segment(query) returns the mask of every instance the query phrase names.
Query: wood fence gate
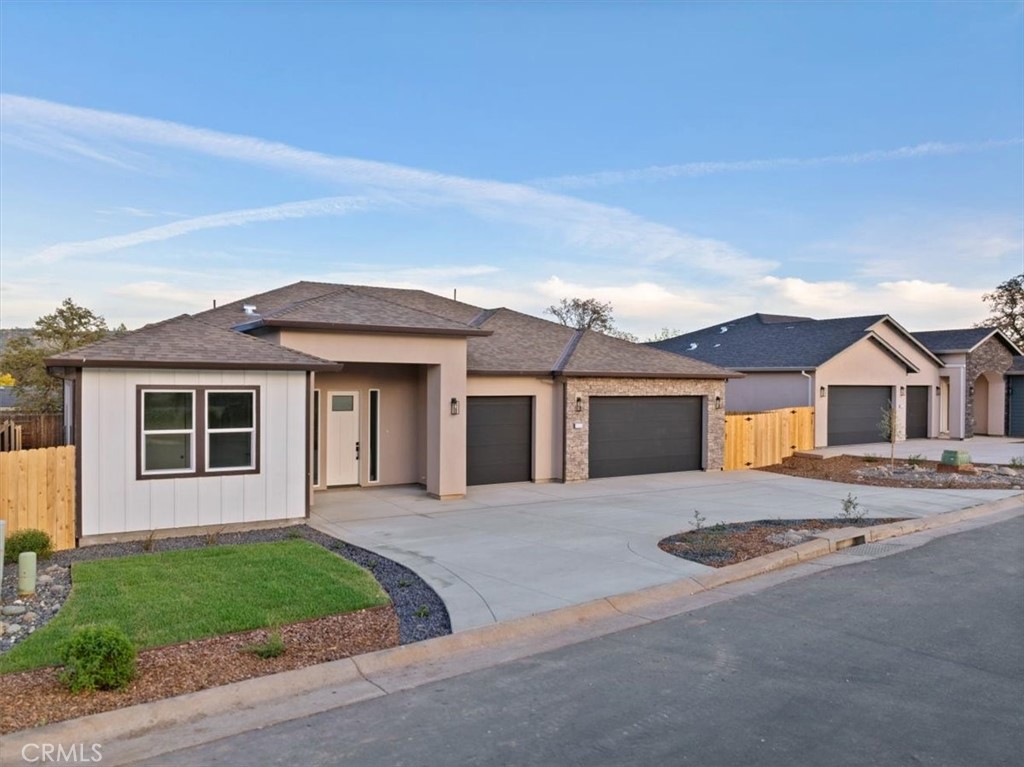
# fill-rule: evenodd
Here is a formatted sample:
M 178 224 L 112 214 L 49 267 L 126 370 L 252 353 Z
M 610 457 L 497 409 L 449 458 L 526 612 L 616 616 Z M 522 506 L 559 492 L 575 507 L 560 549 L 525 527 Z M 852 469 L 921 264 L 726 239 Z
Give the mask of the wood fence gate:
M 726 413 L 724 470 L 756 468 L 776 464 L 797 451 L 814 449 L 814 407 L 809 407 L 779 409 L 753 413 Z

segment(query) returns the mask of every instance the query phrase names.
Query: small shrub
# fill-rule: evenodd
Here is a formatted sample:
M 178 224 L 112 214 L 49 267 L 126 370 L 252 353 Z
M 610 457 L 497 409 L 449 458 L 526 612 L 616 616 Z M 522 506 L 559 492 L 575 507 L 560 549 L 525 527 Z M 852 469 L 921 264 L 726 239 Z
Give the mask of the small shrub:
M 881 460 L 881 457 L 878 455 L 873 453 L 869 453 L 862 456 L 863 461 L 866 463 L 875 463 Z
M 288 529 L 286 533 L 286 538 L 292 540 L 299 539 L 303 537 L 301 533 L 293 527 Z
M 422 604 L 414 613 L 415 616 L 421 618 L 425 618 L 429 616 L 430 612 L 428 606 Z
M 214 531 L 205 535 L 204 542 L 206 546 L 214 546 L 219 543 L 219 539 L 220 531 Z
M 921 454 L 915 454 L 908 457 L 907 460 L 908 463 L 913 466 L 918 466 L 922 465 L 925 461 L 925 457 Z
M 403 579 L 398 581 L 398 586 L 402 588 L 406 588 L 412 585 L 410 580 L 404 579 Z
M 852 493 L 848 493 L 846 498 L 842 499 L 841 504 L 842 509 L 838 517 L 842 520 L 857 523 L 863 521 L 867 512 L 861 505 L 856 497 Z
M 275 630 L 269 634 L 263 642 L 254 643 L 247 646 L 245 650 L 263 659 L 275 658 L 281 656 L 285 651 L 286 647 L 279 630 Z
M 155 548 L 155 531 L 151 531 L 151 532 L 142 542 L 142 548 L 144 552 L 152 552 Z
M 706 517 L 700 513 L 698 509 L 694 509 L 692 517 L 693 517 L 692 528 L 693 531 L 698 531 L 702 529 L 706 521 Z
M 1024 467 L 1024 459 L 1014 456 L 1010 461 L 1009 466 L 1015 468 L 1020 468 Z
M 4 560 L 4 564 L 16 563 L 21 553 L 30 551 L 35 552 L 40 560 L 48 558 L 52 552 L 52 544 L 50 536 L 44 531 L 36 529 L 24 529 L 11 534 L 6 540 Z
M 121 628 L 113 625 L 91 625 L 78 628 L 58 646 L 58 654 L 64 667 L 59 680 L 73 692 L 123 689 L 132 681 L 136 671 L 136 649 L 127 635 Z

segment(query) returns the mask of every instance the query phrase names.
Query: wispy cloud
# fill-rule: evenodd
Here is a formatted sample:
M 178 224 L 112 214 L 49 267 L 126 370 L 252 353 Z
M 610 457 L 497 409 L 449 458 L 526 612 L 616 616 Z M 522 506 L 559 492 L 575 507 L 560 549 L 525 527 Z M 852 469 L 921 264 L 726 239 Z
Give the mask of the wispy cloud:
M 539 179 L 530 183 L 536 186 L 549 189 L 563 189 L 586 188 L 628 183 L 657 181 L 675 178 L 708 176 L 713 174 L 779 170 L 789 168 L 826 166 L 831 165 L 860 165 L 934 156 L 945 156 L 987 151 L 1023 145 L 1024 138 L 968 143 L 928 142 L 899 148 L 805 158 L 788 157 L 734 161 L 713 161 L 654 166 L 644 168 L 607 171 Z
M 407 203 L 424 206 L 451 205 L 485 218 L 511 221 L 519 225 L 556 231 L 572 245 L 614 252 L 616 256 L 649 261 L 679 261 L 713 274 L 728 275 L 740 270 L 764 274 L 775 264 L 753 258 L 724 242 L 683 233 L 671 227 L 644 219 L 628 210 L 590 202 L 524 185 L 449 175 L 380 162 L 328 155 L 248 136 L 222 133 L 160 120 L 75 107 L 3 93 L 0 104 L 6 131 L 12 129 L 30 137 L 56 132 L 80 143 L 83 137 L 172 148 L 314 177 L 337 183 L 362 185 L 370 196 L 374 190 L 386 190 Z M 119 238 L 103 238 L 107 243 L 123 241 Z
M 41 261 L 50 262 L 72 256 L 93 255 L 174 238 L 202 230 L 244 225 L 252 223 L 321 216 L 338 216 L 378 206 L 381 200 L 357 196 L 327 198 L 282 204 L 273 206 L 232 211 L 187 219 L 124 234 L 83 241 L 59 243 L 40 251 L 34 258 Z

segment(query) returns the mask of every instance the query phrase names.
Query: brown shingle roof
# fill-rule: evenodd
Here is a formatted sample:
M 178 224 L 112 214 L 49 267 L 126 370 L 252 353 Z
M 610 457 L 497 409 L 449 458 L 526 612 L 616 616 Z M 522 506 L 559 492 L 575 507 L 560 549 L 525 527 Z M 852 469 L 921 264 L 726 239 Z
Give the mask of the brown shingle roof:
M 735 372 L 674 353 L 666 352 L 588 330 L 582 332 L 578 342 L 563 370 L 564 375 L 579 376 L 694 378 L 719 379 L 741 377 Z
M 201 318 L 222 326 L 246 329 L 262 326 L 385 332 L 401 332 L 446 335 L 479 335 L 484 334 L 468 324 L 481 309 L 420 291 L 308 282 L 299 282 L 279 289 L 245 299 L 202 313 Z M 255 305 L 255 314 L 246 314 L 244 305 Z
M 189 315 L 180 316 L 125 333 L 57 355 L 46 360 L 47 367 L 157 367 L 239 369 L 330 370 L 341 368 L 338 364 L 235 331 L 214 326 Z
M 470 373 L 529 373 L 549 376 L 555 368 L 563 352 L 575 334 L 573 329 L 542 319 L 503 308 L 495 311 L 481 324 L 482 328 L 493 331 L 493 336 L 470 339 L 468 343 L 467 368 Z

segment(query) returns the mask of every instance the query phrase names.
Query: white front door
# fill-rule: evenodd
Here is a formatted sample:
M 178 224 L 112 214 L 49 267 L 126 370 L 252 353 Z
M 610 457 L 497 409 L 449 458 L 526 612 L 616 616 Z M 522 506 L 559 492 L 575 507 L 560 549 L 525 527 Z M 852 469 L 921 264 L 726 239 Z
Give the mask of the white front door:
M 329 392 L 327 406 L 327 478 L 327 485 L 358 485 L 359 437 L 359 413 L 358 392 Z

